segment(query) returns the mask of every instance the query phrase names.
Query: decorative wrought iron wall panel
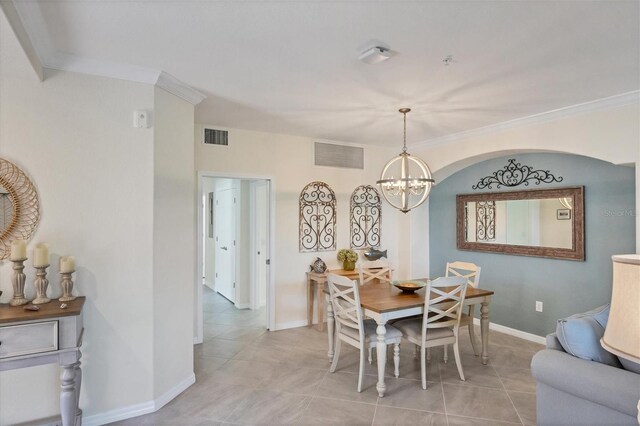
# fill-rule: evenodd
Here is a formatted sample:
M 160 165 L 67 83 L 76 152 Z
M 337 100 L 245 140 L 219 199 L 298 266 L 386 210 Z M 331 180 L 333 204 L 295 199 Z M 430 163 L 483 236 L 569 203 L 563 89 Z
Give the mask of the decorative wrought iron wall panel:
M 336 199 L 334 191 L 324 182 L 316 181 L 305 186 L 301 192 L 299 199 L 299 252 L 332 251 L 336 250 Z
M 352 249 L 372 247 L 375 248 L 380 245 L 381 231 L 381 198 L 379 193 L 373 186 L 367 185 L 361 185 L 355 189 L 351 196 L 350 207 L 350 237 Z
M 492 175 L 481 178 L 477 184 L 472 186 L 474 190 L 487 188 L 492 190 L 492 185 L 496 184 L 496 188 L 504 187 L 513 187 L 521 185 L 528 186 L 529 182 L 533 182 L 537 185 L 543 183 L 562 182 L 563 178 L 554 176 L 549 170 L 534 170 L 533 167 L 516 163 L 516 159 L 509 159 L 507 164 L 504 168 L 493 173 Z
M 495 201 L 480 201 L 476 203 L 476 241 L 490 241 L 495 240 L 496 210 L 496 206 Z

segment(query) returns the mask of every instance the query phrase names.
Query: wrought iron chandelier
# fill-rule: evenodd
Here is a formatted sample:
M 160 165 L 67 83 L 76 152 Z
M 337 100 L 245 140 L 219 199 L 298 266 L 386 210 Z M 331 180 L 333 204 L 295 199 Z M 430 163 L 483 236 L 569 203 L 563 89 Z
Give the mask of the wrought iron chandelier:
M 383 169 L 380 180 L 376 182 L 379 186 L 385 200 L 393 207 L 405 213 L 422 204 L 427 198 L 430 192 L 432 185 L 435 181 L 432 178 L 430 170 L 426 163 L 417 157 L 413 157 L 407 152 L 406 139 L 406 114 L 411 111 L 409 108 L 402 108 L 398 111 L 404 115 L 404 130 L 403 147 L 402 152 L 387 163 Z M 398 177 L 394 179 L 394 172 Z

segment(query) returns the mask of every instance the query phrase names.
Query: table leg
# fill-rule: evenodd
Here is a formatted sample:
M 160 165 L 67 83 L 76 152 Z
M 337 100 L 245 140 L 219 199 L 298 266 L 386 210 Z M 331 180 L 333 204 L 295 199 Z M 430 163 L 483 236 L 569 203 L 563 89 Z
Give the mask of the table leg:
M 319 331 L 324 331 L 324 283 L 316 282 L 317 294 L 317 309 L 318 313 L 317 316 L 318 322 L 317 326 Z
M 482 350 L 482 364 L 487 365 L 489 357 L 488 354 L 489 325 L 489 301 L 485 301 L 481 303 L 481 310 L 480 308 L 481 316 L 481 320 L 480 318 L 481 326 Z
M 74 426 L 76 421 L 76 388 L 75 390 L 76 382 L 76 363 L 62 366 L 61 381 L 60 407 L 63 426 Z
M 313 312 L 313 282 L 309 276 L 307 279 L 307 318 L 308 326 L 312 326 Z
M 76 376 L 75 383 L 76 381 L 75 390 L 75 399 L 76 409 L 75 422 L 75 426 L 82 426 L 82 411 L 79 406 L 80 392 L 81 391 L 82 377 L 81 363 L 80 360 L 82 353 L 78 349 L 78 362 L 75 363 L 75 372 Z
M 334 350 L 334 341 L 335 337 L 334 326 L 334 313 L 332 305 L 329 296 L 327 296 L 327 320 L 328 348 L 329 346 L 328 352 L 329 362 L 333 362 Z
M 385 376 L 386 356 L 387 355 L 385 339 L 386 331 L 385 322 L 387 321 L 382 319 L 377 321 L 378 326 L 376 330 L 377 334 L 377 343 L 376 347 L 377 359 L 378 377 L 378 381 L 376 387 L 379 397 L 383 397 L 386 389 L 386 386 L 384 380 Z

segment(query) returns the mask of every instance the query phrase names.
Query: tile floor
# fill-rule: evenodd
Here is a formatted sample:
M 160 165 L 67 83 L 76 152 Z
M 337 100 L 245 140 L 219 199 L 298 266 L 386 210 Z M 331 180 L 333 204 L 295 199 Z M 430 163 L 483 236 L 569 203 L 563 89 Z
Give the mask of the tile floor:
M 389 360 L 387 368 L 387 392 L 384 398 L 378 398 L 375 386 L 378 374 L 374 363 L 366 366 L 362 393 L 357 393 L 358 352 L 344 344 L 337 371 L 329 374 L 326 334 L 307 327 L 271 332 L 265 330 L 266 316 L 264 311 L 238 310 L 224 298 L 207 289 L 205 293 L 205 343 L 195 346 L 194 361 L 197 382 L 158 412 L 116 423 L 122 425 L 308 424 L 403 425 L 535 425 L 535 383 L 531 376 L 529 367 L 532 356 L 543 347 L 534 343 L 492 331 L 490 335 L 490 363 L 485 367 L 473 354 L 467 332 L 461 333 L 462 361 L 467 381 L 459 381 L 452 352 L 448 364 L 442 363 L 442 349 L 434 349 L 428 369 L 428 390 L 421 390 L 419 361 L 414 359 L 412 345 L 404 344 L 401 350 L 400 379 L 393 378 L 393 363 Z

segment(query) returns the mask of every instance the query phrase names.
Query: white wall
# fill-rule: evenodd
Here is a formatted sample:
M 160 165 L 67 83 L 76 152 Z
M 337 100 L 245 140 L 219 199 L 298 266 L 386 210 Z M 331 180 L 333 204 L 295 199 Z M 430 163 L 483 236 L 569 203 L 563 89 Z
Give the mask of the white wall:
M 0 155 L 20 166 L 31 178 L 39 193 L 42 214 L 40 224 L 29 248 L 29 258 L 35 242 L 48 241 L 52 254 L 50 273 L 51 295 L 59 298 L 60 290 L 57 263 L 59 255 L 74 254 L 77 262 L 76 287 L 78 293 L 87 297 L 84 313 L 83 386 L 80 404 L 87 416 L 153 399 L 153 303 L 152 299 L 153 189 L 153 129 L 133 129 L 131 112 L 136 109 L 152 110 L 154 106 L 153 86 L 65 72 L 48 71 L 45 82 L 39 82 L 0 12 Z M 0 373 L 0 424 L 10 424 L 58 414 L 59 370 L 55 365 Z M 4 261 L 0 267 L 0 287 L 4 292 L 0 302 L 7 303 L 11 297 L 10 262 Z M 33 270 L 29 259 L 26 270 L 28 295 L 33 296 Z
M 193 317 L 195 266 L 195 236 L 196 232 L 194 155 L 192 139 L 194 123 L 194 107 L 189 103 L 159 88 L 154 88 L 154 147 L 153 264 L 153 294 L 154 398 L 158 398 L 180 383 L 193 383 L 195 379 L 193 371 Z
M 28 174 L 39 192 L 41 221 L 30 245 L 28 256 L 35 242 L 46 241 L 51 247 L 50 296 L 56 298 L 61 294 L 57 264 L 60 255 L 74 254 L 77 262 L 76 293 L 88 297 L 84 308 L 83 383 L 80 401 L 86 423 L 93 424 L 114 420 L 128 409 L 153 409 L 154 401 L 172 397 L 176 389 L 186 387 L 193 378 L 192 357 L 195 217 L 194 213 L 193 106 L 151 85 L 73 73 L 47 70 L 43 83 L 37 79 L 4 17 L 0 12 L 0 156 L 14 162 Z M 51 365 L 0 373 L 0 424 L 12 424 L 59 414 L 59 368 Z M 0 287 L 4 292 L 1 302 L 6 304 L 11 296 L 11 262 L 0 262 Z M 146 129 L 132 128 L 133 110 L 149 110 L 153 127 Z M 31 261 L 27 261 L 27 295 L 33 297 Z
M 640 252 L 640 163 L 640 103 L 591 112 L 587 112 L 547 122 L 527 125 L 489 133 L 470 135 L 444 143 L 412 149 L 416 155 L 426 160 L 434 174 L 436 184 L 455 172 L 480 161 L 519 152 L 552 151 L 587 156 L 618 164 L 636 165 L 636 252 Z M 414 262 L 424 261 L 428 263 L 429 253 L 428 228 L 426 234 L 409 233 L 403 234 L 403 238 L 409 238 L 413 249 L 412 256 Z M 412 227 L 419 226 L 429 218 L 422 208 L 411 216 Z
M 352 191 L 360 184 L 375 184 L 384 165 L 390 158 L 398 154 L 400 145 L 389 148 L 366 146 L 365 151 L 365 170 L 358 170 L 313 166 L 313 139 L 288 135 L 282 135 L 233 129 L 229 129 L 229 146 L 203 146 L 202 141 L 202 125 L 197 124 L 195 131 L 195 145 L 196 167 L 198 171 L 228 174 L 244 177 L 271 177 L 275 194 L 275 234 L 274 238 L 275 252 L 270 254 L 275 274 L 275 291 L 276 295 L 275 320 L 278 328 L 305 325 L 306 317 L 306 290 L 305 273 L 316 256 L 322 257 L 331 269 L 340 267 L 335 252 L 298 253 L 298 200 L 300 192 L 307 183 L 316 180 L 324 181 L 332 187 L 337 197 L 337 249 L 349 246 L 349 202 Z M 409 272 L 409 244 L 399 239 L 397 230 L 402 226 L 409 228 L 408 217 L 383 203 L 382 236 L 382 247 L 387 248 L 397 276 L 407 276 Z

